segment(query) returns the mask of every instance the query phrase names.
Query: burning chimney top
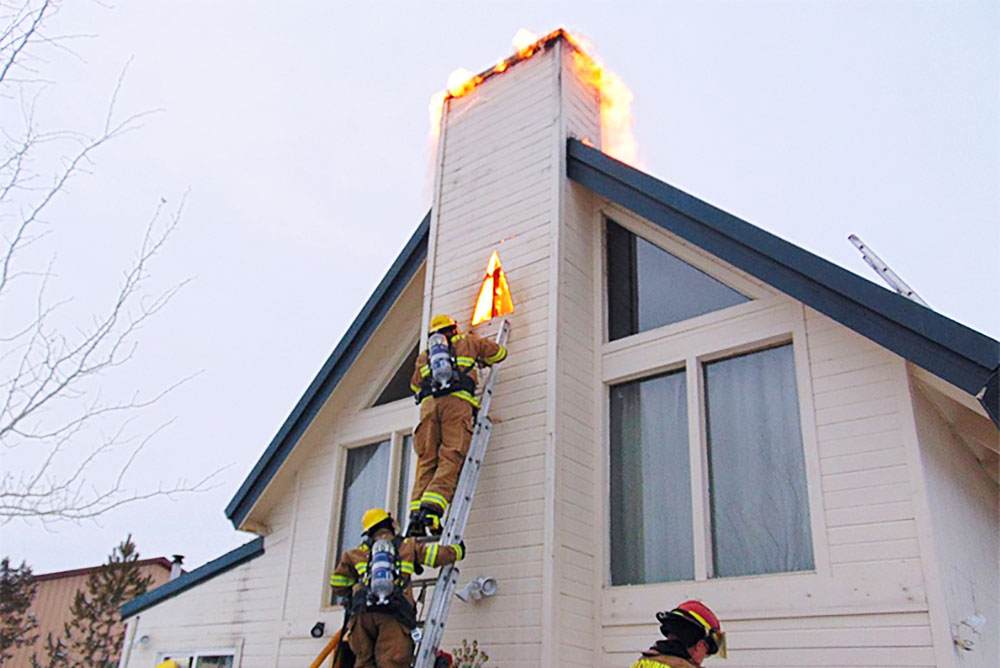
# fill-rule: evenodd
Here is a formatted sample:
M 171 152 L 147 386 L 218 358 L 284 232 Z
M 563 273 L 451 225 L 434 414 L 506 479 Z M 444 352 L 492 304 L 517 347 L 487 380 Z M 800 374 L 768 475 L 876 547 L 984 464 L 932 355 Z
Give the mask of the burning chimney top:
M 533 41 L 534 34 L 521 28 L 513 39 L 515 54 L 501 60 L 494 66 L 477 74 L 461 69 L 454 71 L 448 79 L 446 90 L 432 96 L 430 105 L 431 137 L 436 138 L 439 134 L 445 106 L 449 100 L 466 96 L 487 80 L 547 49 L 561 39 L 572 49 L 572 62 L 575 70 L 582 80 L 596 92 L 600 100 L 601 150 L 615 158 L 633 166 L 640 166 L 637 147 L 633 132 L 633 120 L 631 112 L 632 93 L 620 78 L 601 64 L 594 55 L 589 41 L 562 28 L 558 28 Z M 589 138 L 583 137 L 585 143 L 595 144 Z
M 530 57 L 554 44 L 556 40 L 561 38 L 578 50 L 580 48 L 565 29 L 558 28 L 546 35 L 524 46 L 519 47 L 513 55 L 499 61 L 496 65 L 477 74 L 470 76 L 464 80 L 454 81 L 449 77 L 446 99 L 458 97 L 465 95 L 487 79 L 506 70 L 511 66 Z M 524 33 L 519 31 L 518 36 Z

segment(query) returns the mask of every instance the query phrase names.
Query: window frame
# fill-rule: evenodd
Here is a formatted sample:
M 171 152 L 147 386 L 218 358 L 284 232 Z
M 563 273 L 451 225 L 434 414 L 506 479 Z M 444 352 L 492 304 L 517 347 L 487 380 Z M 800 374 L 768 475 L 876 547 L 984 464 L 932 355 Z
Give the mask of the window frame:
M 166 657 L 184 656 L 193 658 L 196 666 L 198 658 L 209 656 L 230 656 L 233 660 L 233 666 L 236 667 L 240 665 L 242 650 L 242 642 L 239 646 L 219 648 L 220 647 L 211 647 L 207 648 L 201 647 L 191 650 L 184 650 L 160 651 L 156 653 L 156 660 L 157 664 L 165 660 Z
M 600 420 L 601 488 L 603 492 L 599 506 L 603 576 L 598 586 L 607 609 L 620 608 L 623 596 L 641 601 L 676 596 L 687 597 L 694 591 L 706 597 L 735 582 L 746 582 L 751 589 L 774 587 L 774 578 L 786 578 L 780 598 L 790 600 L 830 575 L 809 364 L 805 335 L 805 310 L 801 304 L 695 248 L 670 233 L 611 203 L 603 203 L 595 213 L 594 235 L 596 352 L 594 365 L 601 380 L 598 415 Z M 794 363 L 814 562 L 812 570 L 741 576 L 713 577 L 708 471 L 707 424 L 704 365 L 717 360 L 791 343 Z M 634 585 L 611 586 L 610 505 L 610 385 L 646 378 L 683 367 L 686 375 L 695 580 Z M 606 226 L 608 219 L 748 296 L 750 301 L 611 341 L 608 337 Z
M 406 437 L 412 435 L 412 417 L 402 420 L 401 415 L 394 419 L 391 415 L 389 420 L 395 426 L 379 431 L 373 431 L 363 436 L 353 436 L 336 444 L 337 454 L 333 459 L 335 467 L 330 519 L 327 536 L 326 576 L 335 568 L 340 557 L 340 552 L 336 543 L 339 536 L 342 519 L 344 489 L 348 455 L 350 450 L 375 444 L 388 440 L 390 445 L 388 475 L 383 507 L 394 511 L 402 483 L 400 480 L 403 449 Z M 332 605 L 331 594 L 328 577 L 324 577 L 321 597 L 321 610 L 326 611 L 340 610 L 340 606 Z M 402 402 L 393 402 L 378 407 L 367 409 L 364 413 L 380 412 L 388 406 L 394 406 L 398 409 Z M 415 472 L 415 465 L 407 477 L 405 484 L 407 488 L 412 488 Z M 402 523 L 402 518 L 395 517 L 397 524 Z M 407 406 L 406 415 L 413 411 Z M 384 418 L 377 422 L 386 422 Z
M 371 410 L 383 410 L 387 407 L 400 405 L 405 400 L 412 400 L 412 397 L 406 397 L 378 405 L 375 403 L 415 346 L 418 348 L 418 357 L 420 352 L 420 343 L 419 332 L 415 330 L 408 333 L 406 338 L 407 344 L 396 351 L 396 355 L 392 358 L 393 363 L 387 366 L 371 385 L 365 397 L 364 408 Z

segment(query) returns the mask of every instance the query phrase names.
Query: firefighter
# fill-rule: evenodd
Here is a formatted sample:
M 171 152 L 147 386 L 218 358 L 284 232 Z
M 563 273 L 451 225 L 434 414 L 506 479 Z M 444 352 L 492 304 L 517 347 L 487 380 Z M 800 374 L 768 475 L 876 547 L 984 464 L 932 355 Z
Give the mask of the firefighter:
M 702 602 L 695 600 L 690 600 L 681 603 L 673 610 L 656 613 L 656 618 L 660 625 L 660 630 L 665 639 L 658 641 L 633 664 L 631 668 L 661 668 L 665 665 L 674 668 L 692 668 L 701 666 L 707 656 L 717 654 L 724 659 L 726 655 L 725 635 L 716 614 Z
M 333 595 L 343 602 L 350 617 L 347 627 L 348 644 L 356 659 L 355 668 L 409 668 L 413 655 L 414 645 L 410 632 L 416 626 L 416 611 L 410 580 L 417 566 L 436 567 L 462 560 L 465 552 L 464 542 L 456 545 L 422 544 L 413 539 L 404 539 L 397 535 L 395 524 L 390 514 L 382 508 L 372 508 L 362 515 L 363 542 L 359 547 L 345 551 L 330 578 Z
M 415 479 L 411 497 L 407 537 L 441 533 L 441 521 L 453 496 L 471 440 L 475 413 L 479 405 L 475 395 L 477 383 L 477 366 L 490 366 L 506 359 L 507 351 L 501 344 L 469 333 L 460 333 L 457 323 L 451 316 L 442 314 L 433 316 L 429 328 L 428 349 L 418 356 L 411 382 L 411 388 L 420 407 L 420 420 L 414 432 L 414 449 L 417 456 Z

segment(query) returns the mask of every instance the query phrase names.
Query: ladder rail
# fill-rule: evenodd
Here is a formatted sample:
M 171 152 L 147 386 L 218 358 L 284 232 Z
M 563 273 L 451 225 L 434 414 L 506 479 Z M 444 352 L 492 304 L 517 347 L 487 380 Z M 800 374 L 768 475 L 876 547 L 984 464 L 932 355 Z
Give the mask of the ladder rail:
M 470 513 L 487 447 L 492 431 L 492 423 L 488 417 L 498 376 L 499 368 L 491 367 L 480 397 L 480 405 L 470 445 L 440 539 L 438 544 L 449 545 L 461 542 Z M 414 668 L 433 668 L 460 572 L 455 564 L 449 564 L 441 568 L 424 622 L 414 659 Z M 496 338 L 497 343 L 505 345 L 510 329 L 509 321 L 505 319 L 501 323 Z

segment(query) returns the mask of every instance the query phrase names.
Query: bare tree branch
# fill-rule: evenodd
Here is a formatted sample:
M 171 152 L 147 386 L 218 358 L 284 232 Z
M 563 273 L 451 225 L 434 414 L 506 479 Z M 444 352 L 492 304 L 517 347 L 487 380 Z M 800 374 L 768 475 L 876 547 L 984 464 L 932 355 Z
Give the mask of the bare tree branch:
M 139 417 L 192 377 L 186 376 L 156 391 L 116 391 L 115 372 L 135 361 L 140 330 L 171 301 L 187 280 L 157 291 L 151 287 L 151 266 L 159 257 L 183 216 L 186 195 L 168 212 L 165 198 L 154 205 L 138 249 L 106 306 L 84 323 L 74 323 L 65 310 L 72 299 L 50 299 L 56 257 L 40 262 L 36 256 L 45 246 L 26 251 L 57 231 L 57 224 L 45 218 L 55 202 L 67 196 L 67 185 L 79 174 L 92 170 L 101 147 L 139 128 L 154 109 L 116 119 L 116 107 L 132 59 L 126 62 L 114 84 L 100 130 L 95 135 L 74 130 L 40 131 L 36 126 L 35 108 L 44 101 L 43 90 L 10 77 L 33 48 L 53 47 L 60 39 L 45 35 L 46 23 L 58 9 L 58 0 L 27 0 L 20 5 L 0 4 L 0 104 L 19 107 L 23 129 L 6 127 L 0 130 L 0 303 L 5 315 L 0 321 L 0 455 L 5 459 L 0 478 L 0 526 L 15 519 L 35 519 L 45 523 L 94 518 L 128 503 L 210 488 L 219 473 L 138 490 L 130 481 L 134 467 L 153 440 L 170 424 L 169 420 L 150 430 Z

